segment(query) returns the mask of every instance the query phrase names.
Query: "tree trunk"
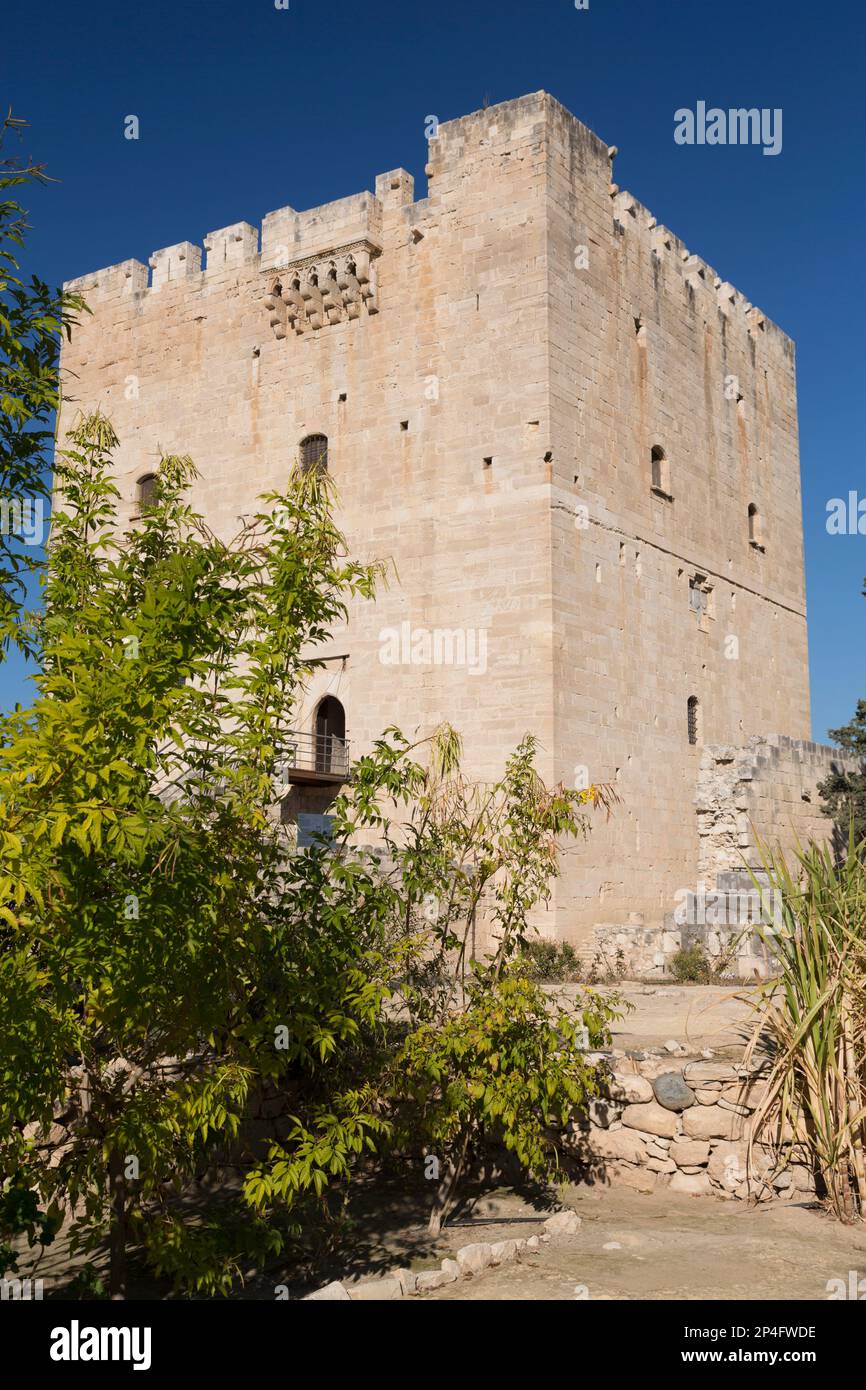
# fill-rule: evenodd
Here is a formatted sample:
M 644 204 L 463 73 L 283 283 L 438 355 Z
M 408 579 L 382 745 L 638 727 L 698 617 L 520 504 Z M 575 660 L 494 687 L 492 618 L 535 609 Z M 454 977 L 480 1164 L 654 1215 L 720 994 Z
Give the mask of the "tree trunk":
M 467 1132 L 456 1161 L 449 1161 L 446 1172 L 437 1191 L 428 1225 L 428 1232 L 431 1237 L 437 1237 L 453 1204 L 454 1196 L 464 1168 L 471 1135 Z
M 109 1241 L 110 1261 L 109 1296 L 111 1300 L 125 1300 L 127 1296 L 126 1217 L 126 1184 L 123 1161 L 123 1156 L 113 1150 L 109 1159 L 110 1214 L 110 1232 Z

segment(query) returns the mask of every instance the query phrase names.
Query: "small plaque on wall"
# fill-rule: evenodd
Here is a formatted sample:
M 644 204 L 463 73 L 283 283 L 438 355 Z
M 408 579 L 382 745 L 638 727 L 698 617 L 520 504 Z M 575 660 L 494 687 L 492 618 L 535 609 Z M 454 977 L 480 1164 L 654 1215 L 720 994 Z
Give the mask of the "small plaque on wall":
M 297 845 L 299 849 L 311 846 L 324 840 L 330 844 L 334 841 L 333 830 L 333 817 L 323 814 L 299 813 L 297 819 L 298 832 L 297 839 Z

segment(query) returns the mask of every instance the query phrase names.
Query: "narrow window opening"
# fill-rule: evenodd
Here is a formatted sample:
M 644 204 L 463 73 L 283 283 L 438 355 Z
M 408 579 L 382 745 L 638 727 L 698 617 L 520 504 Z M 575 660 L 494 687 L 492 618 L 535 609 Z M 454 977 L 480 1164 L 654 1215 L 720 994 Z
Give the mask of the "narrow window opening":
M 344 708 L 339 700 L 332 696 L 326 696 L 318 705 L 315 715 L 315 771 L 345 775 L 347 771 L 346 721 Z
M 763 552 L 764 546 L 760 513 L 756 503 L 750 503 L 748 509 L 748 530 L 749 542 L 752 547 Z
M 707 582 L 707 576 L 702 574 L 695 574 L 689 581 L 689 600 L 690 608 L 696 615 L 700 626 L 703 631 L 709 631 L 705 619 L 713 616 L 711 609 L 712 586 Z
M 700 711 L 698 698 L 693 695 L 688 698 L 687 707 L 687 720 L 688 740 L 690 745 L 695 746 L 698 744 L 700 735 Z
M 150 472 L 137 480 L 137 500 L 139 512 L 143 511 L 154 506 L 158 499 L 158 478 L 156 474 Z
M 670 470 L 670 465 L 663 448 L 659 445 L 653 445 L 651 452 L 651 490 L 657 495 L 667 500 L 672 500 Z
M 322 475 L 328 471 L 328 438 L 321 433 L 308 436 L 300 442 L 300 466 L 303 473 L 315 472 Z

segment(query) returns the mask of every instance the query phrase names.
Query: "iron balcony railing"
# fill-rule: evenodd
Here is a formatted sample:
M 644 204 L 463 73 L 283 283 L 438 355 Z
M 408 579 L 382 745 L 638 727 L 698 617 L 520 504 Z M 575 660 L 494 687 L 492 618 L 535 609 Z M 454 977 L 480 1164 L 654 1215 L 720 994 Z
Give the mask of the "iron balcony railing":
M 293 731 L 287 737 L 283 756 L 278 765 L 278 773 L 287 782 L 306 779 L 326 778 L 336 780 L 348 780 L 350 761 L 348 741 L 336 735 Z

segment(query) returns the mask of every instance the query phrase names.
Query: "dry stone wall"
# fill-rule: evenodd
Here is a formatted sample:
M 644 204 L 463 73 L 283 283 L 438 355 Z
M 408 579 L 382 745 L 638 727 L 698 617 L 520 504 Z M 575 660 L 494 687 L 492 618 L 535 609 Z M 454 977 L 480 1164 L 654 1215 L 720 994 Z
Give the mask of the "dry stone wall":
M 725 1200 L 802 1200 L 814 1195 L 814 1181 L 803 1145 L 792 1144 L 789 1162 L 780 1162 L 767 1143 L 756 1141 L 748 1162 L 748 1143 L 755 1112 L 766 1091 L 766 1068 L 709 1057 L 693 1060 L 678 1059 L 670 1052 L 665 1055 L 649 1055 L 630 1061 L 631 1070 L 624 1070 L 625 1058 L 612 1073 L 606 1099 L 594 1102 L 586 1121 L 574 1121 L 569 1134 L 573 1146 L 592 1164 L 599 1164 L 607 1179 L 647 1192 L 663 1187 L 694 1195 L 712 1195 Z

